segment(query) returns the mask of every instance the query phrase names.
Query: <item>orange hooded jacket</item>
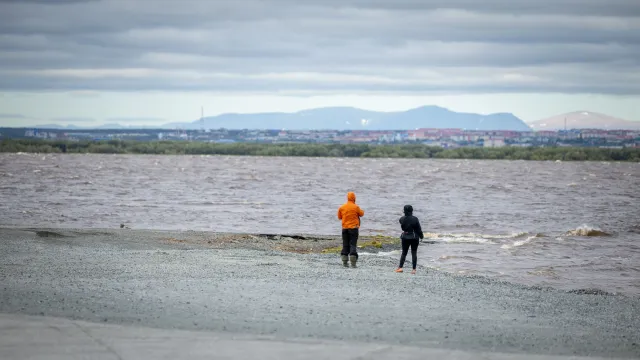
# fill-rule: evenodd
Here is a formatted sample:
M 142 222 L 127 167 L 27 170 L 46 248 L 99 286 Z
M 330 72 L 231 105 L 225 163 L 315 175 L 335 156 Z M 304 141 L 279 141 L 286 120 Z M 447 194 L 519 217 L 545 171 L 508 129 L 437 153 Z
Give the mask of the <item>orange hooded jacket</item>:
M 360 217 L 364 216 L 364 211 L 359 206 L 355 204 L 356 197 L 354 192 L 348 192 L 347 197 L 348 201 L 339 208 L 337 213 L 338 219 L 342 220 L 342 228 L 347 229 L 360 228 Z

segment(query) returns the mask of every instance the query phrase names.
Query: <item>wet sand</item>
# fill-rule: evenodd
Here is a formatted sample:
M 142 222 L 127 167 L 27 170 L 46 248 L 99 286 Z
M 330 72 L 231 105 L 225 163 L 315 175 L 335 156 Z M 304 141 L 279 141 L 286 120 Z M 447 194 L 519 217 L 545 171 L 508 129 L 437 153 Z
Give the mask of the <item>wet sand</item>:
M 387 257 L 361 256 L 358 269 L 344 269 L 337 254 L 323 254 L 322 249 L 338 243 L 335 237 L 319 237 L 302 239 L 196 232 L 165 232 L 122 229 L 114 230 L 88 230 L 4 229 L 0 230 L 0 313 L 58 317 L 94 322 L 171 329 L 196 330 L 243 334 L 365 342 L 477 351 L 557 355 L 612 356 L 634 358 L 640 357 L 640 299 L 618 295 L 573 293 L 545 288 L 533 288 L 476 277 L 464 277 L 420 268 L 417 275 L 393 273 L 396 261 Z

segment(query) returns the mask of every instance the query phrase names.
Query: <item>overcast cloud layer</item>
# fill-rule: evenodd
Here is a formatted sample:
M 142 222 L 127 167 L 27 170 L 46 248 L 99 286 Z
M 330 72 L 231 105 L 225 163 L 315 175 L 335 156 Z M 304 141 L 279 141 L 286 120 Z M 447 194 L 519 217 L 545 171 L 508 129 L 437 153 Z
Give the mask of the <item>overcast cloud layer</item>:
M 164 91 L 207 90 L 233 92 L 268 92 L 279 91 L 313 93 L 371 91 L 407 93 L 444 93 L 549 92 L 617 94 L 640 94 L 640 0 L 502 0 L 384 0 L 209 0 L 105 0 L 17 1 L 0 0 L 0 91 L 57 90 Z

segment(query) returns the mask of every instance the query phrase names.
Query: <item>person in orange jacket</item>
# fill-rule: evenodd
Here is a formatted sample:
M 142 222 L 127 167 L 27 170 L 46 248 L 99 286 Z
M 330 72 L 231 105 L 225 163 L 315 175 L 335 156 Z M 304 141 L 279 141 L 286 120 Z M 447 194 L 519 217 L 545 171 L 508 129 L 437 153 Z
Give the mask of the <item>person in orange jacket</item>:
M 348 267 L 348 259 L 351 263 L 351 267 L 355 268 L 358 257 L 357 248 L 357 242 L 359 234 L 360 221 L 360 217 L 364 216 L 364 211 L 356 203 L 356 196 L 354 192 L 348 192 L 347 197 L 347 202 L 342 205 L 338 210 L 337 215 L 338 219 L 342 221 L 342 233 L 343 245 L 341 253 L 342 262 L 345 267 Z

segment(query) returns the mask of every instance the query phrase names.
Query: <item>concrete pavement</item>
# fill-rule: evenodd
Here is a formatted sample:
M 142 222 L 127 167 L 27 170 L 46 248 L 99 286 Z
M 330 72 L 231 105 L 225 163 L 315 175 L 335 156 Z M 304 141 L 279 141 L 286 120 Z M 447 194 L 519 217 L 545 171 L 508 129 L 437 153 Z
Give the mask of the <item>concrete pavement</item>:
M 456 351 L 421 347 L 337 341 L 289 339 L 272 337 L 195 331 L 160 329 L 86 322 L 53 317 L 0 314 L 0 360 L 36 360 L 43 359 L 52 360 L 63 359 L 67 360 L 82 359 L 110 360 L 149 359 L 327 359 L 335 360 L 346 359 L 372 360 L 377 359 L 425 359 L 429 358 L 444 359 L 512 359 L 516 360 L 535 359 L 603 359 L 597 358 L 496 353 Z

